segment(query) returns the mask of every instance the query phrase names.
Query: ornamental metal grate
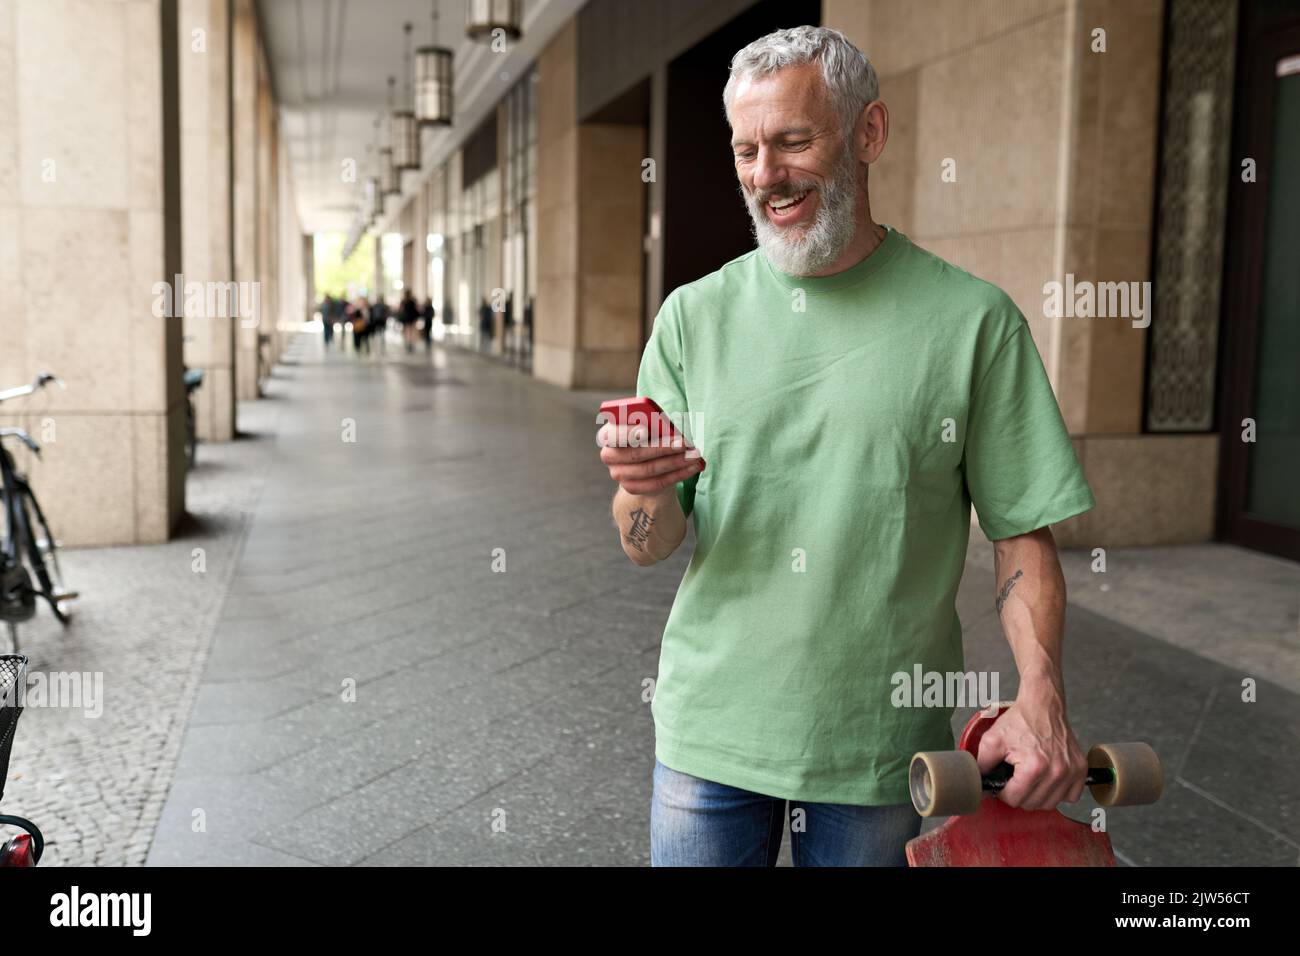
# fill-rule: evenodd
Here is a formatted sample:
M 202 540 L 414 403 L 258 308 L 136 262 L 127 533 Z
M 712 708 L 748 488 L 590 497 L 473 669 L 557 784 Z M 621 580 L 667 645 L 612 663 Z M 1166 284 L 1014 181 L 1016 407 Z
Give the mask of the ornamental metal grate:
M 1192 432 L 1213 430 L 1228 176 L 1236 37 L 1236 5 L 1218 0 L 1169 0 L 1166 28 L 1166 48 L 1154 281 L 1154 310 L 1149 341 L 1146 428 L 1152 432 Z

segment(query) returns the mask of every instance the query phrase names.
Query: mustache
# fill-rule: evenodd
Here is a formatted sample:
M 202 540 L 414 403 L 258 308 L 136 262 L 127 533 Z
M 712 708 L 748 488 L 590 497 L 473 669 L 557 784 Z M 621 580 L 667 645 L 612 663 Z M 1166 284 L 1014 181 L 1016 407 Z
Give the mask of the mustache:
M 773 199 L 790 197 L 806 191 L 819 191 L 820 187 L 813 181 L 800 184 L 793 184 L 784 191 L 768 190 L 761 191 L 755 190 L 746 197 L 757 204 L 762 205 Z

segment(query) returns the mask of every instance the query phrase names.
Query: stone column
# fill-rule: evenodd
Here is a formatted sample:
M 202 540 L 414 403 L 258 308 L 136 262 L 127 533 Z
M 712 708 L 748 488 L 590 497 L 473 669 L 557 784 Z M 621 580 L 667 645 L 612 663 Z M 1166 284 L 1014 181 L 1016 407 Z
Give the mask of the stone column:
M 881 95 L 891 110 L 890 141 L 869 175 L 873 217 L 905 232 L 920 245 L 1004 289 L 1025 314 L 1099 505 L 1092 512 L 1057 526 L 1057 540 L 1068 545 L 1136 545 L 1209 539 L 1213 536 L 1216 436 L 1160 436 L 1142 434 L 1145 332 L 1126 317 L 1045 316 L 1045 284 L 1142 282 L 1149 280 L 1162 55 L 1161 0 L 1056 0 L 1042 4 L 951 5 L 941 31 L 933 30 L 933 11 L 905 0 L 824 0 L 824 21 L 859 45 L 881 75 Z
M 182 186 L 184 214 L 182 224 L 183 270 L 186 281 L 224 286 L 234 280 L 231 238 L 230 71 L 231 59 L 229 0 L 180 0 L 179 32 Z M 186 366 L 204 370 L 204 382 L 194 396 L 199 437 L 205 441 L 224 441 L 233 438 L 235 425 L 234 351 L 237 310 L 208 310 L 207 305 L 219 301 L 204 294 L 202 311 L 187 311 L 184 321 Z
M 257 254 L 257 159 L 259 150 L 258 97 L 258 65 L 260 57 L 256 18 L 251 0 L 234 0 L 232 71 L 232 123 L 231 138 L 233 158 L 233 262 L 235 277 L 243 289 L 252 289 L 259 281 Z M 260 316 L 241 315 L 236 325 L 236 347 L 235 378 L 237 399 L 245 400 L 257 398 L 257 322 Z
M 290 174 L 288 151 L 282 147 L 279 152 L 279 231 L 277 243 L 279 264 L 278 289 L 279 316 L 277 342 L 277 360 L 284 349 L 292 330 L 302 322 L 310 319 L 314 301 L 311 292 L 311 282 L 306 278 L 304 262 L 304 239 L 296 212 L 296 202 Z
M 300 281 L 303 289 L 302 302 L 298 317 L 300 321 L 309 321 L 312 317 L 316 304 L 318 296 L 314 280 L 314 241 L 313 236 L 304 234 L 301 238 L 300 268 Z M 328 316 L 322 319 L 327 320 Z
M 258 321 L 255 359 L 261 362 L 261 376 L 266 374 L 265 364 L 271 349 L 262 346 L 260 339 L 264 335 L 273 337 L 277 313 L 275 305 L 275 286 L 273 266 L 275 194 L 274 155 L 275 151 L 273 113 L 268 72 L 259 41 L 258 52 L 256 113 L 257 131 L 257 150 L 255 162 L 255 193 L 256 197 L 255 222 L 256 236 L 255 270 L 260 289 L 260 313 Z
M 166 541 L 184 508 L 184 411 L 181 377 L 181 319 L 158 313 L 170 312 L 170 285 L 181 266 L 177 13 L 175 2 L 87 3 L 70 0 L 13 0 L 0 4 L 0 316 L 6 339 L 0 354 L 0 387 L 28 382 L 39 369 L 54 372 L 67 380 L 67 391 L 55 389 L 2 407 L 0 422 L 25 426 L 44 449 L 40 460 L 18 453 L 57 535 L 68 545 L 108 545 Z
M 430 182 L 426 181 L 421 185 L 412 201 L 414 206 L 414 215 L 412 228 L 413 254 L 413 274 L 409 279 L 413 293 L 421 307 L 425 297 L 429 294 L 428 283 L 428 255 L 427 246 L 428 224 L 428 200 L 431 187 Z
M 642 280 L 645 185 L 641 180 L 645 130 L 641 127 L 612 124 L 576 123 L 576 24 L 571 20 L 544 49 L 538 64 L 538 181 L 546 185 L 538 193 L 538 297 L 536 306 L 534 372 L 539 378 L 573 388 L 624 388 L 634 384 L 639 363 L 643 315 Z

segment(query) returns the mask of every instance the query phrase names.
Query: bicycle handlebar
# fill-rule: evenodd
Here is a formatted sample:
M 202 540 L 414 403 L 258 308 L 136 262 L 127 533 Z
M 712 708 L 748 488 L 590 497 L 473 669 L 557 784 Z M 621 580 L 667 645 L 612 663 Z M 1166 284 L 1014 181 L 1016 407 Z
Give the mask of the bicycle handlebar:
M 40 446 L 25 430 L 15 427 L 8 427 L 4 428 L 0 428 L 0 439 L 8 437 L 16 437 L 21 441 L 35 454 L 39 457 L 40 453 Z
M 0 402 L 32 394 L 52 382 L 58 385 L 60 389 L 66 389 L 65 383 L 58 377 L 42 370 L 37 375 L 33 382 L 27 385 L 0 391 Z

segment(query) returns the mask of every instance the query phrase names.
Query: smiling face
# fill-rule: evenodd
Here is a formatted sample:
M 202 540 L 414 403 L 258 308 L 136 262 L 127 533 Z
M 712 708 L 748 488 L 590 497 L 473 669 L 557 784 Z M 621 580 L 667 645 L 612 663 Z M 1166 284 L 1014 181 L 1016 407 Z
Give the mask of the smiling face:
M 741 80 L 736 86 L 729 111 L 734 159 L 740 187 L 751 217 L 755 239 L 776 268 L 793 275 L 816 275 L 834 267 L 856 235 L 861 214 L 870 226 L 862 167 L 842 135 L 839 116 L 816 63 L 784 68 L 761 78 Z

